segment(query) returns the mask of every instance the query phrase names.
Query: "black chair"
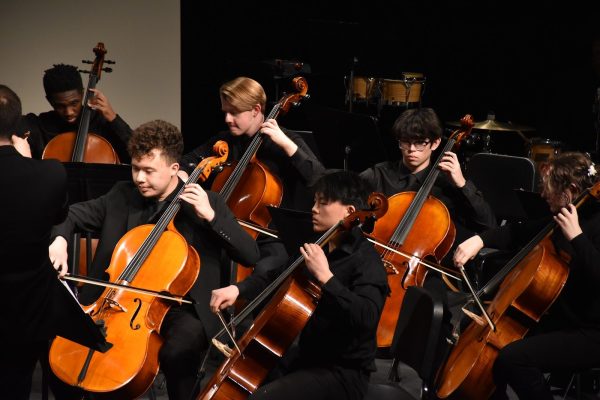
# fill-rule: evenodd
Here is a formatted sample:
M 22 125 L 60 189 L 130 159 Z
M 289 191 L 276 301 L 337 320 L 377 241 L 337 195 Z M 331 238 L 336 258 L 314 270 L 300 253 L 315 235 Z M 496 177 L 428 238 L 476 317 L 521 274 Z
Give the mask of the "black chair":
M 536 171 L 534 162 L 528 158 L 489 153 L 477 153 L 471 157 L 465 169 L 465 174 L 483 194 L 485 199 L 489 203 L 499 222 L 504 221 L 508 222 L 521 220 L 527 217 L 527 211 L 523 206 L 515 190 L 530 192 L 535 191 L 536 179 Z
M 442 302 L 434 299 L 426 288 L 412 286 L 407 288 L 399 316 L 390 351 L 394 359 L 392 369 L 397 368 L 397 363 L 402 362 L 415 370 L 422 381 L 420 399 L 434 399 L 434 383 L 437 370 L 441 362 L 445 357 L 449 348 L 447 337 L 451 332 L 444 332 L 442 320 L 444 312 Z M 370 383 L 368 391 L 364 400 L 393 400 L 416 399 L 413 395 L 393 381 L 383 383 Z
M 509 222 L 517 222 L 533 217 L 530 213 L 543 211 L 543 207 L 539 207 L 539 203 L 535 202 L 534 206 L 527 206 L 536 198 L 545 206 L 545 202 L 534 192 L 536 184 L 536 170 L 534 162 L 528 158 L 490 153 L 477 153 L 470 158 L 465 169 L 465 176 L 472 181 L 490 205 L 500 225 Z M 505 252 L 500 252 L 495 249 L 484 248 L 472 262 L 473 268 L 468 269 L 473 272 L 471 277 L 476 288 L 480 288 L 485 282 L 484 263 L 496 259 L 500 262 L 509 255 Z

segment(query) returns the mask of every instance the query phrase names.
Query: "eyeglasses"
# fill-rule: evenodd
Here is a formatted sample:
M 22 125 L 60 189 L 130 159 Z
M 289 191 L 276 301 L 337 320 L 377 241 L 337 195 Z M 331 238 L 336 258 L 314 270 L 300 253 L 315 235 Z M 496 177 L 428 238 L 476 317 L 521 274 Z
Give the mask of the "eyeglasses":
M 431 143 L 429 140 L 412 142 L 410 141 L 404 141 L 400 140 L 398 141 L 400 149 L 410 151 L 412 146 L 416 151 L 422 151 Z

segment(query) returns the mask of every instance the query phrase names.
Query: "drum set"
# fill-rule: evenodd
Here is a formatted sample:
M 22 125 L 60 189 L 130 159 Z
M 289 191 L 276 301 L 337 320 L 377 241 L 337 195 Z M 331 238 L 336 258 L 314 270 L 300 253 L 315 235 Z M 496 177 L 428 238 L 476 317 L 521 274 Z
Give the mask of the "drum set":
M 484 152 L 510 155 L 515 156 L 524 156 L 530 158 L 537 166 L 541 163 L 553 158 L 562 152 L 563 147 L 563 143 L 559 141 L 540 137 L 527 137 L 522 133 L 536 130 L 528 126 L 496 121 L 494 114 L 489 114 L 486 120 L 480 122 L 476 122 L 473 127 L 473 132 L 470 138 L 466 142 L 466 153 Z M 450 121 L 445 124 L 454 127 L 460 127 L 460 121 Z M 514 136 L 509 134 L 514 132 Z
M 382 106 L 389 106 L 410 108 L 411 106 L 420 105 L 424 91 L 426 79 L 422 73 L 410 72 L 403 72 L 399 79 L 389 79 L 361 76 L 351 76 L 347 85 L 350 90 L 350 107 L 352 104 L 366 105 L 375 105 L 379 111 Z

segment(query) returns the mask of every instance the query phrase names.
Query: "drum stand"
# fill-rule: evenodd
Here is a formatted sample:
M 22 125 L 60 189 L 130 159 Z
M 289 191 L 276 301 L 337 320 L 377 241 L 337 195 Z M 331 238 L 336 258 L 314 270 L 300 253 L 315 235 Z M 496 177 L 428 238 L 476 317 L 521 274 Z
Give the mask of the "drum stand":
M 346 92 L 346 100 L 348 104 L 348 112 L 352 113 L 352 110 L 354 98 L 353 90 L 354 86 L 354 70 L 358 60 L 356 56 L 354 56 L 352 61 L 352 65 L 350 70 L 349 79 L 347 83 Z

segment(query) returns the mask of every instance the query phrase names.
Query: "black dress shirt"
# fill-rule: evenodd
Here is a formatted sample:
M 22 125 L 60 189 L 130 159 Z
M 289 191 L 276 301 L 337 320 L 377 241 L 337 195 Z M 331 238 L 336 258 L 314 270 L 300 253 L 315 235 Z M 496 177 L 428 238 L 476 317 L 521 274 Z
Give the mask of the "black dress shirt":
M 276 144 L 266 135 L 257 153 L 257 159 L 268 167 L 270 171 L 280 179 L 283 185 L 283 197 L 281 207 L 308 210 L 312 205 L 312 193 L 306 188 L 315 182 L 324 173 L 324 167 L 309 147 L 297 133 L 287 131 L 282 128 L 284 132 L 299 148 L 291 158 Z M 212 148 L 215 142 L 222 140 L 226 141 L 229 146 L 228 162 L 239 160 L 246 149 L 252 138 L 245 135 L 234 136 L 228 131 L 224 131 L 211 138 L 204 144 L 183 156 L 180 163 L 183 170 L 190 173 L 198 162 L 204 158 L 212 155 Z
M 558 299 L 551 310 L 558 313 L 569 321 L 571 326 L 600 328 L 600 263 L 600 204 L 593 200 L 588 200 L 588 204 L 581 206 L 578 210 L 579 222 L 583 233 L 574 238 L 569 243 L 558 226 L 554 231 L 551 238 L 558 253 L 565 253 L 571 258 L 568 264 L 570 273 L 566 283 Z M 550 218 L 521 224 L 511 224 L 481 233 L 480 235 L 486 247 L 508 250 L 515 250 L 520 248 L 533 238 L 546 224 L 551 223 Z
M 199 276 L 188 294 L 197 302 L 195 309 L 205 327 L 206 333 L 210 338 L 218 329 L 218 318 L 210 311 L 209 303 L 212 290 L 222 286 L 222 268 L 228 267 L 225 255 L 250 266 L 258 261 L 259 253 L 255 241 L 240 227 L 227 206 L 218 194 L 207 191 L 209 201 L 215 213 L 214 219 L 210 222 L 197 217 L 192 206 L 184 202 L 175 219 L 175 226 L 189 244 L 194 247 L 200 256 L 201 266 Z M 89 275 L 98 279 L 107 279 L 104 272 L 110 264 L 112 254 L 119 240 L 130 230 L 140 225 L 148 223 L 157 208 L 151 203 L 157 203 L 142 197 L 136 186 L 130 182 L 118 182 L 107 194 L 96 199 L 70 205 L 67 220 L 53 229 L 53 236 L 62 236 L 69 241 L 75 231 L 85 231 L 100 232 L 100 238 Z M 82 290 L 81 299 L 84 304 L 92 303 L 103 291 L 87 284 Z M 178 187 L 164 200 L 163 212 L 184 182 L 179 181 Z
M 301 364 L 309 366 L 336 366 L 367 371 L 374 371 L 374 360 L 376 348 L 376 330 L 384 303 L 389 290 L 386 273 L 381 260 L 373 245 L 364 238 L 360 229 L 354 228 L 351 232 L 345 233 L 344 241 L 327 256 L 333 277 L 322 286 L 322 296 L 312 316 L 302 331 L 299 344 Z M 249 299 L 256 297 L 269 283 L 288 266 L 284 265 L 278 270 L 272 271 L 268 274 L 254 274 L 237 285 L 240 291 L 240 296 Z M 304 266 L 304 274 L 309 274 Z
M 476 233 L 496 226 L 496 220 L 492 209 L 472 182 L 467 180 L 465 186 L 457 188 L 444 173 L 440 172 L 430 194 L 440 200 L 448 209 L 457 229 L 455 243 L 459 243 Z M 418 172 L 411 178 L 411 173 L 401 160 L 380 163 L 364 171 L 359 175 L 372 185 L 373 190 L 381 192 L 389 197 L 395 194 L 408 191 L 418 191 L 424 182 L 432 167 L 430 166 Z
M 24 116 L 19 125 L 17 132 L 19 136 L 30 130 L 30 137 L 29 141 L 33 158 L 40 159 L 44 149 L 48 142 L 60 133 L 71 132 L 77 133 L 79 127 L 80 117 L 74 124 L 69 124 L 54 111 L 49 111 L 37 115 L 30 113 Z M 118 115 L 111 123 L 105 120 L 101 113 L 92 110 L 89 128 L 89 132 L 102 136 L 109 141 L 117 153 L 122 163 L 128 163 L 130 158 L 127 152 L 126 145 L 131 135 L 132 131 L 128 124 Z

